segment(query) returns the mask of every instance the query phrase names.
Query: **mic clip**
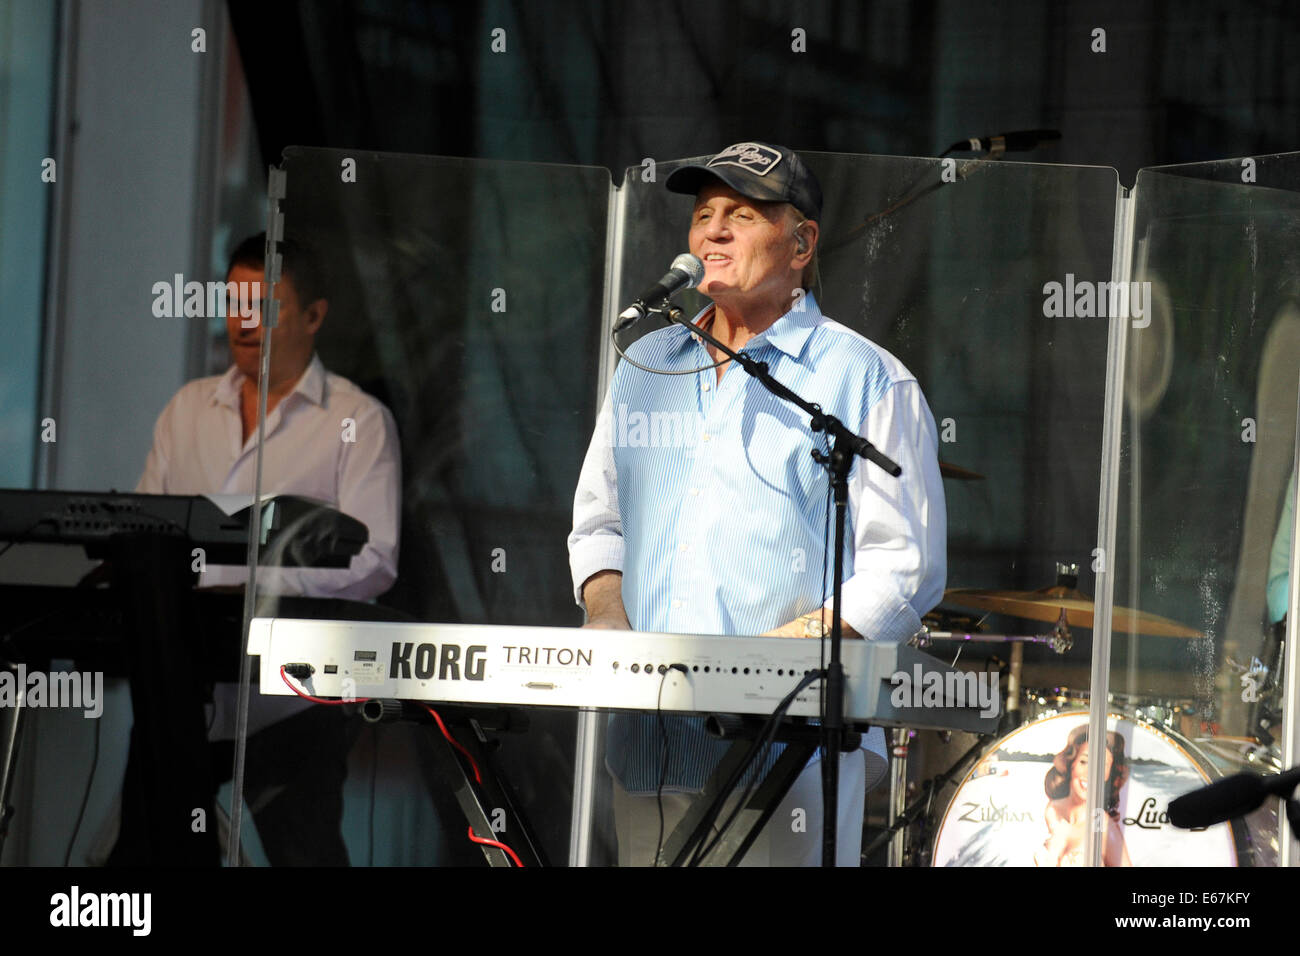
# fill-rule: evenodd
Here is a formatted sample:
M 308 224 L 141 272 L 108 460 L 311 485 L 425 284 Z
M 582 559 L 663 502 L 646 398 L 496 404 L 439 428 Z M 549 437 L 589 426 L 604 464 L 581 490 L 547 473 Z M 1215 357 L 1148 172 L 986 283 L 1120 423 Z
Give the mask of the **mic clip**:
M 652 315 L 659 315 L 667 325 L 675 321 L 675 316 L 681 316 L 680 309 L 671 303 L 670 299 L 664 298 L 656 305 L 650 306 L 638 301 L 618 315 L 618 320 L 613 329 L 614 334 L 618 334 L 626 330 L 639 321 Z

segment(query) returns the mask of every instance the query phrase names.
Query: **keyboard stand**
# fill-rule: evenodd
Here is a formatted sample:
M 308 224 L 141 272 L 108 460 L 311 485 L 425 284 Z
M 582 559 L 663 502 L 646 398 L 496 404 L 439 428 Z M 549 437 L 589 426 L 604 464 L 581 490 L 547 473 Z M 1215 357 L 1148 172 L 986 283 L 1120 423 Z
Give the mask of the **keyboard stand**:
M 773 767 L 761 776 L 749 800 L 718 843 L 700 862 L 705 866 L 737 866 L 788 793 L 820 745 L 820 726 L 787 722 L 777 732 L 775 741 L 786 745 Z M 660 854 L 658 865 L 686 866 L 698 838 L 710 839 L 712 835 L 701 832 L 714 804 L 730 796 L 722 791 L 738 766 L 742 764 L 765 719 L 758 717 L 737 718 L 728 716 L 728 722 L 740 721 L 743 728 L 707 781 L 704 789 L 667 840 Z M 861 738 L 859 733 L 845 732 L 845 748 L 851 750 L 859 746 Z M 732 811 L 725 807 L 714 823 L 719 826 Z

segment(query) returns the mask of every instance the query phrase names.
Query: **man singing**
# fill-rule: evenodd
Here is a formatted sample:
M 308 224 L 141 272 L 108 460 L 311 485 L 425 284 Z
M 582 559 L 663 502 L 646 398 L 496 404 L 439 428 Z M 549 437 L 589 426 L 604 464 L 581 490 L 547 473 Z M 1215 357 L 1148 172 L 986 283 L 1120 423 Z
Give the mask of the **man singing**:
M 821 579 L 830 478 L 809 454 L 826 439 L 809 431 L 807 414 L 776 397 L 728 360 L 693 374 L 656 375 L 622 362 L 615 373 L 581 472 L 569 545 L 575 596 L 588 613 L 588 626 L 670 633 L 818 637 L 830 623 L 830 583 Z M 739 143 L 701 164 L 679 168 L 666 180 L 668 190 L 695 196 L 688 247 L 706 266 L 699 290 L 714 302 L 693 320 L 727 345 L 768 363 L 772 376 L 864 436 L 903 469 L 898 479 L 859 459 L 851 472 L 842 615 L 845 636 L 898 643 L 921 630 L 921 616 L 941 599 L 945 577 L 945 507 L 938 469 L 936 426 L 918 383 L 893 355 L 822 314 L 811 292 L 823 199 L 818 181 L 792 150 L 761 143 Z M 663 740 L 656 717 L 617 715 L 610 722 L 606 764 L 613 775 L 620 865 L 650 865 L 658 849 L 658 790 L 663 792 L 666 832 L 671 832 L 727 747 L 707 735 L 699 718 L 667 717 L 669 765 L 662 775 Z M 812 760 L 744 859 L 746 865 L 818 865 L 821 859 L 820 767 Z M 884 774 L 884 733 L 876 727 L 841 763 L 839 865 L 859 865 L 864 795 Z M 726 358 L 679 325 L 646 334 L 627 353 L 640 364 L 663 371 L 697 370 Z M 637 412 L 688 416 L 700 426 L 680 448 L 628 440 L 612 423 Z M 808 825 L 792 833 L 791 809 L 803 808 Z

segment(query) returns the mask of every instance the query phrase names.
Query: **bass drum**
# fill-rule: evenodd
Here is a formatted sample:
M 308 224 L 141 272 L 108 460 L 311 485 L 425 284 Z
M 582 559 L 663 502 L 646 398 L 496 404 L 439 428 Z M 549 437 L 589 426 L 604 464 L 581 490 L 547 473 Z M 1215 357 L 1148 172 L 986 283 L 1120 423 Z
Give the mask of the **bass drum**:
M 1049 805 L 1054 805 L 1051 817 L 1058 829 L 1077 807 L 1077 792 L 1068 789 L 1074 767 L 1067 765 L 1070 734 L 1088 724 L 1088 711 L 1078 710 L 1045 716 L 1020 727 L 996 742 L 965 777 L 940 821 L 932 857 L 933 866 L 1035 866 L 1044 861 L 1049 835 Z M 1109 824 L 1108 857 L 1138 866 L 1229 866 L 1252 865 L 1244 828 L 1227 822 L 1199 831 L 1178 830 L 1166 820 L 1169 801 L 1218 778 L 1219 772 L 1203 753 L 1171 730 L 1157 728 L 1123 714 L 1108 714 L 1107 729 L 1117 734 L 1123 745 L 1111 752 L 1111 763 L 1120 750 L 1127 769 L 1120 784 L 1116 819 Z M 1055 774 L 1055 782 L 1066 781 L 1067 790 L 1056 790 L 1056 801 L 1047 796 L 1047 775 L 1055 763 L 1067 772 Z M 1058 865 L 1081 865 L 1082 850 L 1060 854 Z

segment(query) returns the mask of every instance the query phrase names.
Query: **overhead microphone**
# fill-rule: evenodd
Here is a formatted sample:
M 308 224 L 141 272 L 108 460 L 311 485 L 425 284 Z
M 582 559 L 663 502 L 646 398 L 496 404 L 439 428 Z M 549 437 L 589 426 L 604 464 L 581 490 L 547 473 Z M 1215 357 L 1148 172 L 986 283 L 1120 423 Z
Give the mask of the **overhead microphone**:
M 700 259 L 689 253 L 682 253 L 674 259 L 669 270 L 659 281 L 644 292 L 628 307 L 620 313 L 613 331 L 617 334 L 646 316 L 651 308 L 667 300 L 683 290 L 696 287 L 704 277 L 705 267 Z
M 1044 143 L 1061 140 L 1060 130 L 1044 129 L 1034 129 L 1001 133 L 986 137 L 976 137 L 958 141 L 946 149 L 945 153 L 957 151 L 990 152 L 1000 147 L 998 151 L 1007 152 L 1029 151 Z

